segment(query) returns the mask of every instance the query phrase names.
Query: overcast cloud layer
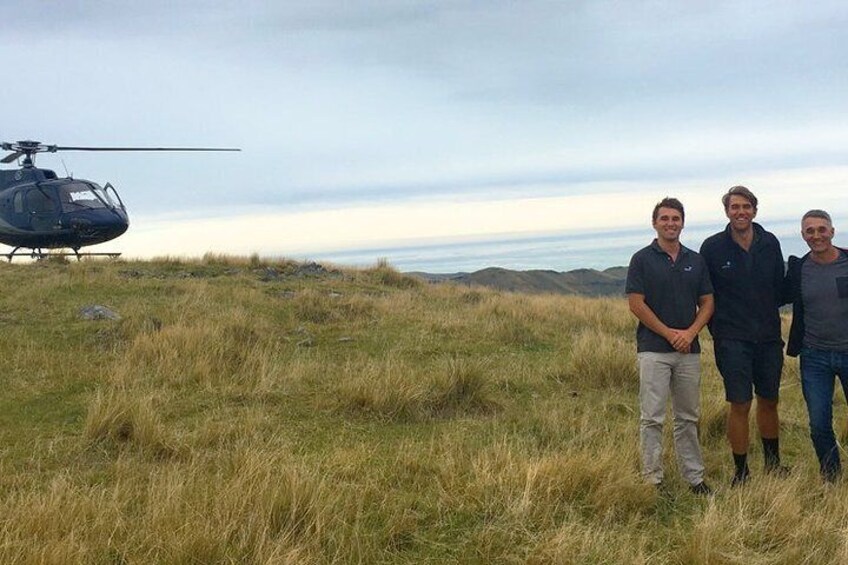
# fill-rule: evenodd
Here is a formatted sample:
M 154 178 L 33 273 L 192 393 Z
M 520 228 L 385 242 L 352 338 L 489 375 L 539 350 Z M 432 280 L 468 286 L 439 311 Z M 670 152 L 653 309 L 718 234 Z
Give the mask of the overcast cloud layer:
M 35 139 L 65 145 L 198 145 L 242 147 L 241 154 L 66 154 L 40 157 L 39 164 L 117 186 L 131 213 L 131 233 L 107 246 L 138 255 L 255 251 L 265 255 L 305 253 L 362 246 L 389 246 L 441 238 L 553 232 L 587 228 L 615 230 L 639 225 L 656 200 L 679 187 L 692 201 L 687 217 L 720 224 L 719 194 L 733 183 L 748 182 L 763 200 L 761 220 L 798 216 L 799 204 L 778 180 L 791 177 L 806 196 L 801 209 L 834 202 L 844 186 L 848 149 L 846 42 L 848 5 L 840 2 L 543 2 L 346 2 L 338 1 L 267 3 L 148 2 L 131 7 L 112 2 L 6 3 L 0 26 L 0 54 L 5 62 L 1 140 Z

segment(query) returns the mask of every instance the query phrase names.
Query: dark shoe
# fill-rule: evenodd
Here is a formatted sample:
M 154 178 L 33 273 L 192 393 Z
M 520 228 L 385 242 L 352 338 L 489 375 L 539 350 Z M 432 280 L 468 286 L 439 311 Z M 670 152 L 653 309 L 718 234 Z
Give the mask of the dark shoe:
M 746 484 L 749 478 L 750 472 L 748 467 L 746 466 L 743 472 L 736 472 L 731 481 L 731 489 Z
M 791 468 L 788 466 L 777 464 L 775 465 L 766 466 L 764 470 L 766 475 L 770 475 L 779 478 L 786 478 L 790 476 L 791 472 Z
M 713 494 L 713 489 L 705 482 L 703 481 L 695 485 L 690 485 L 690 491 L 695 494 L 700 495 L 704 495 L 708 496 Z

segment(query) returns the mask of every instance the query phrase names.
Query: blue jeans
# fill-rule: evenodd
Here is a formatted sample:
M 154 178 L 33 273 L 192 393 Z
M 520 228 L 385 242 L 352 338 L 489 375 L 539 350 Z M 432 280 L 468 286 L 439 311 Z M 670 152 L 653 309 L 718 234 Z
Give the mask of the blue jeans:
M 848 351 L 829 351 L 804 347 L 801 352 L 800 361 L 802 388 L 809 416 L 811 437 L 820 465 L 821 472 L 824 478 L 831 480 L 836 478 L 841 472 L 841 464 L 832 424 L 832 409 L 835 381 L 835 377 L 839 377 L 844 393 L 848 399 Z

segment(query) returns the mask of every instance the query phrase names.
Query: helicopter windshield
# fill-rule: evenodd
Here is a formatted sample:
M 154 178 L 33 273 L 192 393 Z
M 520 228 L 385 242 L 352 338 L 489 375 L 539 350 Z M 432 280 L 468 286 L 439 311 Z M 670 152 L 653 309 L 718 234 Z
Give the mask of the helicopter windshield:
M 103 196 L 104 198 L 112 207 L 124 209 L 124 206 L 116 190 L 111 183 L 107 183 L 102 189 L 99 185 L 95 185 L 97 193 Z
M 94 183 L 90 184 L 78 182 L 65 185 L 60 188 L 59 192 L 62 205 L 63 211 L 67 212 L 72 211 L 77 211 L 81 209 L 100 209 L 115 206 L 111 198 L 104 189 Z

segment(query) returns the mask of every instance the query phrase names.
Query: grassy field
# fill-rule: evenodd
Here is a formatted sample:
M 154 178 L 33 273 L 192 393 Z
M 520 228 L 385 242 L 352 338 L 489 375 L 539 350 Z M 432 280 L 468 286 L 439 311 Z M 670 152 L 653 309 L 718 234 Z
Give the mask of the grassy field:
M 725 405 L 708 338 L 704 339 L 701 436 L 713 498 L 694 497 L 678 476 L 668 433 L 666 456 L 668 492 L 661 494 L 641 483 L 638 472 L 638 412 L 633 319 L 623 299 L 520 295 L 421 283 L 381 264 L 366 270 L 323 270 L 293 263 L 209 256 L 196 261 L 0 264 L 3 392 L 0 396 L 0 563 L 17 563 L 815 563 L 848 563 L 848 499 L 845 485 L 823 486 L 809 439 L 795 359 L 788 362 L 782 390 L 782 449 L 794 472 L 790 479 L 763 478 L 760 445 L 752 442 L 752 482 L 743 488 L 730 490 L 731 460 L 724 436 Z M 78 312 L 89 304 L 102 304 L 120 314 L 121 320 L 83 320 Z M 844 441 L 846 412 L 841 395 L 837 403 L 838 436 Z

